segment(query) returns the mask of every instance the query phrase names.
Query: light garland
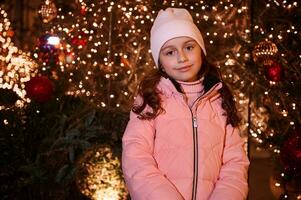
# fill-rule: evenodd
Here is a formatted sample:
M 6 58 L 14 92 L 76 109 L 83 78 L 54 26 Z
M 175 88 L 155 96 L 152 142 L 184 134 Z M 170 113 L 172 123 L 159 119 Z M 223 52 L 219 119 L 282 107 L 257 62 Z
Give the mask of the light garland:
M 59 52 L 59 70 L 66 75 L 71 87 L 66 91 L 67 95 L 88 97 L 100 107 L 119 107 L 124 106 L 122 98 L 127 100 L 135 91 L 143 70 L 154 67 L 151 57 L 151 50 L 145 47 L 149 36 L 143 27 L 148 27 L 154 20 L 157 11 L 151 10 L 151 5 L 143 5 L 142 0 L 130 1 L 111 1 L 105 0 L 87 4 L 84 0 L 78 0 L 80 16 L 75 15 L 75 12 L 70 12 L 65 16 L 59 13 L 63 10 L 59 9 L 56 18 L 63 22 L 53 26 L 50 32 L 56 34 L 60 40 L 58 48 Z M 205 39 L 208 50 L 212 49 L 216 46 L 227 47 L 229 49 L 219 49 L 214 55 L 215 64 L 222 70 L 224 81 L 235 85 L 234 95 L 240 111 L 243 115 L 243 129 L 246 134 L 249 129 L 252 138 L 260 144 L 264 143 L 265 139 L 276 136 L 280 131 L 267 126 L 270 117 L 265 108 L 254 104 L 247 105 L 253 100 L 248 92 L 258 87 L 263 87 L 254 76 L 248 77 L 245 63 L 251 59 L 251 55 L 248 49 L 243 47 L 251 44 L 251 32 L 265 39 L 269 39 L 277 44 L 292 36 L 300 36 L 300 31 L 296 25 L 292 24 L 288 25 L 285 30 L 276 30 L 275 26 L 267 29 L 260 24 L 256 24 L 250 29 L 247 17 L 249 10 L 247 3 L 243 1 L 233 1 L 229 0 L 218 2 L 214 7 L 202 1 L 197 2 L 169 1 L 164 0 L 162 5 L 167 6 L 184 7 L 190 10 Z M 0 40 L 2 51 L 6 55 L 0 55 L 1 68 L 0 75 L 0 88 L 11 89 L 17 93 L 21 98 L 25 99 L 24 87 L 23 83 L 29 80 L 29 75 L 35 72 L 37 65 L 29 59 L 29 55 L 17 49 L 12 43 L 9 34 L 9 23 L 7 19 L 7 14 L 0 10 L 3 16 L 0 23 Z M 288 122 L 288 127 L 294 126 L 296 122 L 291 117 L 291 113 L 298 110 L 298 103 L 293 100 L 288 107 L 281 98 L 271 102 L 264 102 L 278 115 Z M 119 192 L 110 187 L 104 187 L 94 183 L 99 182 L 101 177 L 94 177 L 85 180 L 98 190 L 88 195 L 95 199 L 116 199 Z M 278 89 L 279 84 L 274 81 L 270 81 L 263 86 L 270 88 L 260 88 L 262 95 L 259 100 L 263 102 L 276 94 L 272 89 Z M 288 13 L 299 6 L 297 2 L 289 3 L 287 1 L 269 0 L 265 6 L 265 10 L 275 5 L 284 8 Z M 270 143 L 270 148 L 276 155 L 280 154 L 280 148 Z M 93 174 L 99 173 L 100 168 L 92 164 L 89 169 L 94 170 Z M 47 62 L 41 62 L 41 67 L 45 72 L 49 67 Z M 114 81 L 119 82 L 122 87 L 112 88 L 111 85 Z M 286 52 L 282 52 L 280 56 L 283 60 L 288 56 Z M 112 44 L 113 39 L 122 44 Z M 113 14 L 119 16 L 113 21 Z M 246 117 L 250 114 L 251 121 Z M 92 192 L 90 188 L 85 192 Z M 99 94 L 104 91 L 108 94 Z M 112 165 L 107 163 L 106 168 Z M 277 187 L 282 186 L 277 182 Z M 297 55 L 300 61 L 301 55 Z M 139 68 L 142 64 L 144 69 Z M 7 120 L 2 123 L 8 124 Z M 237 42 L 237 38 L 242 42 Z M 35 58 L 39 58 L 37 53 Z
M 0 52 L 0 88 L 5 89 L 11 90 L 17 94 L 20 97 L 21 101 L 17 101 L 16 104 L 18 106 L 23 106 L 25 102 L 31 101 L 25 97 L 26 93 L 24 89 L 25 85 L 24 83 L 28 81 L 30 77 L 35 75 L 37 72 L 37 64 L 30 58 L 30 54 L 24 52 L 16 47 L 12 41 L 12 31 L 10 26 L 11 24 L 8 18 L 7 19 L 7 14 L 4 10 L 0 8 Z
M 76 181 L 77 185 L 82 193 L 87 196 L 95 200 L 123 200 L 127 199 L 127 191 L 122 177 L 121 176 L 121 166 L 120 162 L 117 157 L 114 157 L 112 151 L 109 146 L 102 146 L 97 146 L 85 152 L 84 156 L 80 160 L 78 164 L 78 169 L 76 177 Z
M 127 1 L 116 3 L 113 1 L 101 1 L 88 5 L 82 0 L 78 1 L 81 16 L 75 16 L 73 12 L 69 12 L 66 16 L 60 14 L 62 8 L 58 8 L 58 13 L 57 18 L 63 22 L 55 25 L 51 28 L 50 32 L 59 36 L 63 44 L 61 49 L 59 67 L 66 74 L 70 73 L 68 78 L 70 86 L 66 93 L 68 95 L 83 96 L 90 97 L 91 101 L 96 101 L 99 106 L 108 107 L 109 102 L 105 103 L 106 99 L 98 98 L 101 96 L 98 92 L 103 89 L 97 89 L 94 77 L 97 70 L 102 75 L 108 83 L 105 85 L 111 85 L 109 82 L 121 79 L 127 79 L 126 82 L 134 82 L 128 86 L 132 87 L 138 83 L 136 70 L 133 61 L 137 63 L 143 63 L 146 57 L 151 58 L 150 52 L 145 56 L 141 50 L 141 41 L 146 44 L 147 34 L 141 28 L 144 24 L 149 24 L 152 19 L 149 14 L 150 7 L 146 5 L 142 5 L 141 1 L 135 1 L 140 4 L 132 4 Z M 117 30 L 121 33 L 114 39 L 123 40 L 130 37 L 128 44 L 122 43 L 113 45 L 118 46 L 123 45 L 124 49 L 116 47 L 112 47 L 112 33 L 117 31 L 112 28 L 125 30 Z M 123 26 L 113 28 L 110 16 L 112 12 L 117 13 L 121 15 L 117 22 L 121 24 L 132 23 L 128 28 Z M 108 93 L 107 99 L 115 103 L 116 107 L 120 107 L 122 98 L 117 99 L 118 95 L 113 89 L 107 88 L 112 91 Z M 48 63 L 41 61 L 43 69 L 47 70 Z M 69 59 L 65 58 L 66 53 L 62 52 L 73 52 Z M 122 93 L 129 93 L 125 84 Z M 133 93 L 133 89 L 129 89 L 131 94 Z M 112 48 L 114 48 L 114 53 L 112 53 Z M 78 76 L 82 77 L 80 81 Z M 78 72 L 74 73 L 75 69 Z M 124 97 L 123 99 L 129 100 Z

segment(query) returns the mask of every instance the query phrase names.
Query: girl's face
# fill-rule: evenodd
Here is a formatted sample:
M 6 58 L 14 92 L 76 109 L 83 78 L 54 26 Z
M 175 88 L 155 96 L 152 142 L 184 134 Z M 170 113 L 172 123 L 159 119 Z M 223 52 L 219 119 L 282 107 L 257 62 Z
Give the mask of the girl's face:
M 195 81 L 198 79 L 197 75 L 201 68 L 202 62 L 201 53 L 201 49 L 197 42 L 193 39 L 189 37 L 178 37 L 167 41 L 161 48 L 159 56 L 159 60 L 161 64 L 163 69 L 168 75 L 174 79 L 179 81 L 190 82 Z

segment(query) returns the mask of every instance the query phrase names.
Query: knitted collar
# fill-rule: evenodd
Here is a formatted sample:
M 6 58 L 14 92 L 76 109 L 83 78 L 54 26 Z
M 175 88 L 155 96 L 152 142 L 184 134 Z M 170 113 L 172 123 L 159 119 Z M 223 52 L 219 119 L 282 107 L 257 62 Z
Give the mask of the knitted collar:
M 177 81 L 181 86 L 183 90 L 183 92 L 187 94 L 198 93 L 202 93 L 204 89 L 203 82 L 204 78 L 202 78 L 198 80 L 193 82 L 189 82 Z

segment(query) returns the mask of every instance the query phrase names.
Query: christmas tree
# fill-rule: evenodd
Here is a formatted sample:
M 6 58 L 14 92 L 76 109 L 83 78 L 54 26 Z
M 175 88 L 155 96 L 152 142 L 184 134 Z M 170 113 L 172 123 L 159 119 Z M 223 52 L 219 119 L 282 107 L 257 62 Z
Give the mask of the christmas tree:
M 1 118 L 1 149 L 3 153 L 1 159 L 1 179 L 3 183 L 0 190 L 4 199 L 20 198 L 31 199 L 110 199 L 127 199 L 127 194 L 122 178 L 120 167 L 121 138 L 124 130 L 139 81 L 154 66 L 149 49 L 149 33 L 152 22 L 158 11 L 167 7 L 182 7 L 188 9 L 203 34 L 209 61 L 219 67 L 223 75 L 223 79 L 233 90 L 238 107 L 243 118 L 241 126 L 242 136 L 256 142 L 258 146 L 272 152 L 276 164 L 274 180 L 276 186 L 283 189 L 278 199 L 297 199 L 300 194 L 300 148 L 301 144 L 300 119 L 300 63 L 301 53 L 299 49 L 301 39 L 300 28 L 300 9 L 297 2 L 272 0 L 207 1 L 134 1 L 120 0 L 112 1 L 78 0 L 70 2 L 45 0 L 37 10 L 41 18 L 36 47 L 29 55 L 17 50 L 11 42 L 12 34 L 7 14 L 1 9 L 2 18 L 0 22 L 1 36 L 0 58 Z M 9 181 L 11 185 L 3 184 Z
M 253 73 L 257 75 L 253 77 L 253 85 L 250 94 L 250 134 L 258 143 L 259 147 L 267 149 L 272 153 L 272 158 L 275 162 L 274 180 L 273 184 L 277 187 L 281 188 L 281 194 L 276 198 L 283 199 L 299 199 L 301 192 L 301 159 L 300 155 L 301 139 L 300 124 L 301 120 L 300 116 L 300 92 L 301 86 L 299 82 L 300 78 L 300 59 L 301 52 L 298 47 L 301 41 L 300 24 L 300 16 L 301 18 L 300 5 L 295 1 L 254 1 L 251 6 L 253 15 L 252 19 L 252 40 L 254 44 L 253 51 L 253 60 L 255 61 Z

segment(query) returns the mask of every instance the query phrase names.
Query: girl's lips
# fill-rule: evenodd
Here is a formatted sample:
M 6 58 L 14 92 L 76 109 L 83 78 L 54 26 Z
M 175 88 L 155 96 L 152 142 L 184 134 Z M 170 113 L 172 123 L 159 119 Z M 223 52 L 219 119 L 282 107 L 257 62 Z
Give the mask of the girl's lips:
M 176 69 L 182 72 L 188 71 L 191 67 L 193 65 L 189 65 L 187 66 L 186 66 L 178 68 Z

